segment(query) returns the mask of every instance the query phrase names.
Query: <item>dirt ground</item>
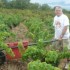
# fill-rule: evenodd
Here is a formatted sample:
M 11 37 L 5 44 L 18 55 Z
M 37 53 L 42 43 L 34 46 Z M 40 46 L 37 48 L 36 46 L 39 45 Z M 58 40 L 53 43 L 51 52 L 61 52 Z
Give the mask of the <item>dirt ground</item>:
M 12 31 L 15 35 L 15 37 L 8 37 L 5 42 L 7 43 L 10 42 L 14 42 L 19 41 L 28 40 L 30 42 L 31 39 L 26 38 L 26 34 L 28 30 L 26 26 L 22 23 L 19 24 L 19 25 L 13 28 L 12 27 L 11 33 Z
M 9 61 L 8 62 L 4 63 L 6 64 L 0 65 L 0 70 L 27 70 L 27 64 L 29 63 L 25 62 L 23 63 L 21 62 Z

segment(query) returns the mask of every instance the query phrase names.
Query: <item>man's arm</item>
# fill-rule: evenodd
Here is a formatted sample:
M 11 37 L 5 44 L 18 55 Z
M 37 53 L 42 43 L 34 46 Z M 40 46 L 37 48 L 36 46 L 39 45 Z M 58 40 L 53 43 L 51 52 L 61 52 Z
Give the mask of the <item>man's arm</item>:
M 62 39 L 67 30 L 67 27 L 69 26 L 64 26 L 63 31 L 62 29 L 62 34 L 60 36 L 59 40 L 63 40 Z

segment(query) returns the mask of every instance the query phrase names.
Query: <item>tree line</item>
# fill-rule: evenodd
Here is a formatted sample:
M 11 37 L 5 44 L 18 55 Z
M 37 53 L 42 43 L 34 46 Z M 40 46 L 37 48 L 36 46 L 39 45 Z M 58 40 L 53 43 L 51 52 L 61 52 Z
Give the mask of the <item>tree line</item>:
M 23 9 L 31 9 L 35 10 L 33 9 L 40 10 L 50 10 L 51 8 L 46 4 L 41 5 L 38 3 L 31 3 L 30 0 L 0 0 L 0 8 L 10 8 Z

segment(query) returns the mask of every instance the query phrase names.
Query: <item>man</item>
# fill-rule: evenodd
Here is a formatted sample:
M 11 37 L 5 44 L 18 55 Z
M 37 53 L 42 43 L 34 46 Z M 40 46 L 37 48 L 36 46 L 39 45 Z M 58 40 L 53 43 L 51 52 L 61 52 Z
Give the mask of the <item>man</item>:
M 53 25 L 55 30 L 55 34 L 54 38 L 57 40 L 59 40 L 55 42 L 55 48 L 61 50 L 61 48 L 66 47 L 69 49 L 69 21 L 68 17 L 64 14 L 63 15 L 62 8 L 60 6 L 56 6 L 55 8 L 55 12 L 56 16 L 55 15 Z

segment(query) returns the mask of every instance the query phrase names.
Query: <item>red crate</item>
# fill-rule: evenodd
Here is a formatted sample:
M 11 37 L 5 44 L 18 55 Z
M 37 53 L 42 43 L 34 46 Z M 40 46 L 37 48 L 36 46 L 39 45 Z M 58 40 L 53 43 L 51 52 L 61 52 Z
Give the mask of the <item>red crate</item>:
M 12 57 L 8 54 L 7 53 L 6 58 L 9 60 L 13 59 L 17 59 L 21 58 L 21 55 L 17 47 L 15 48 L 13 48 L 12 51 L 14 52 L 15 56 L 16 57 Z
M 11 48 L 15 55 L 15 57 L 12 57 L 8 54 L 6 54 L 6 58 L 9 60 L 14 59 L 18 59 L 22 57 L 17 46 L 18 46 L 18 42 L 14 42 L 12 43 L 7 43 L 7 45 Z M 28 43 L 28 41 L 23 41 L 22 43 L 24 48 L 27 49 Z
M 24 48 L 27 49 L 28 47 L 28 40 L 27 42 L 26 40 L 22 42 Z

